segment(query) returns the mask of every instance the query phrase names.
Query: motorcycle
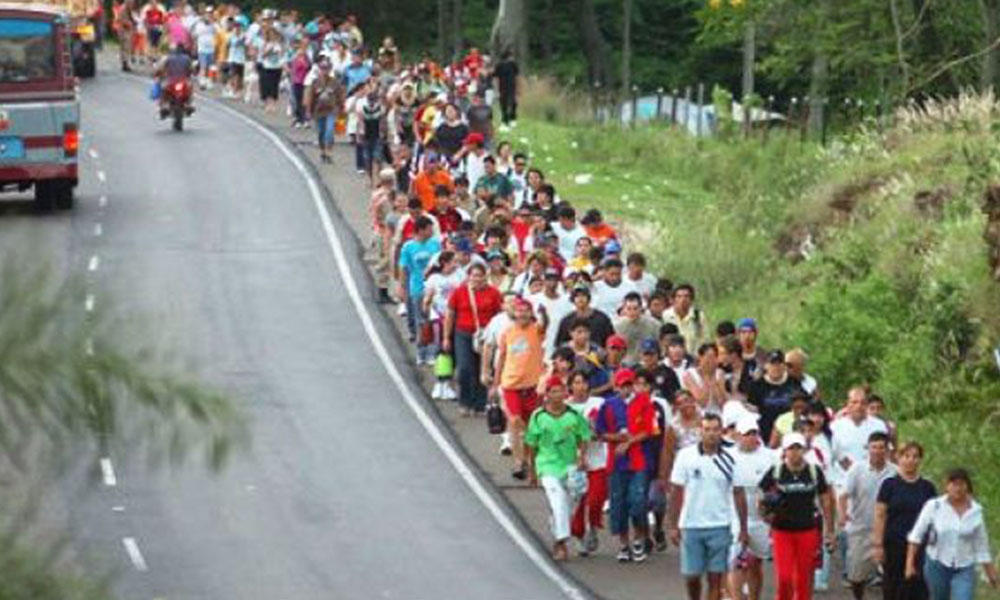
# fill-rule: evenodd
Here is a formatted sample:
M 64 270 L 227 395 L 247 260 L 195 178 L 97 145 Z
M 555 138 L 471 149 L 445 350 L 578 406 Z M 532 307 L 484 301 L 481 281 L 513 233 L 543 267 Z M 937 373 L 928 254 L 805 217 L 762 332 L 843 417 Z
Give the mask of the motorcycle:
M 160 109 L 160 119 L 172 118 L 174 131 L 182 131 L 184 118 L 192 115 L 194 111 L 191 101 L 193 96 L 193 87 L 189 79 L 173 79 L 167 82 L 161 92 L 164 96 Z

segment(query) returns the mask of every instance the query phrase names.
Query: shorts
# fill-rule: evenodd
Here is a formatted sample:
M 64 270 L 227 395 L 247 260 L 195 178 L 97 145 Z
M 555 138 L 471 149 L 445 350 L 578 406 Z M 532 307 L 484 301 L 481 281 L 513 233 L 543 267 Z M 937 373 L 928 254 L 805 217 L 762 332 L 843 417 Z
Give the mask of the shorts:
M 244 74 L 244 64 L 235 62 L 228 63 L 229 76 L 234 77 L 242 78 Z
M 148 29 L 147 34 L 150 46 L 155 48 L 158 47 L 162 36 L 162 28 L 158 26 L 150 26 Z
M 214 63 L 214 52 L 207 52 L 203 53 L 199 53 L 198 58 L 199 66 L 206 71 L 203 75 L 207 75 L 207 71 Z
M 877 566 L 871 556 L 871 532 L 858 532 L 848 533 L 846 562 L 847 580 L 853 583 L 859 583 L 866 582 L 877 573 Z
M 722 574 L 728 571 L 728 556 L 733 537 L 729 525 L 721 527 L 701 528 L 682 528 L 681 557 L 681 572 L 683 576 L 692 577 L 712 573 Z
M 766 523 L 748 524 L 748 537 L 749 539 L 747 548 L 754 557 L 762 561 L 770 560 L 772 555 L 771 548 L 770 528 Z M 734 540 L 729 552 L 729 561 L 731 567 L 735 565 L 736 560 L 742 551 L 743 547 L 736 538 L 734 533 Z
M 533 387 L 532 388 L 512 389 L 503 389 L 502 393 L 504 405 L 508 417 L 520 417 L 526 424 L 532 414 L 539 406 L 537 390 Z

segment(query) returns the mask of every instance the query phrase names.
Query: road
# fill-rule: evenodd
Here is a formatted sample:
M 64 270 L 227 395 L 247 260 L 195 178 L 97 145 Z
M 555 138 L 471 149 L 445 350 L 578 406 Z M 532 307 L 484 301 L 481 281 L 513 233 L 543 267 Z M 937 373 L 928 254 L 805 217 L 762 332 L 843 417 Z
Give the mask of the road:
M 79 271 L 93 283 L 92 302 L 119 317 L 122 336 L 173 350 L 210 383 L 229 391 L 251 420 L 252 447 L 215 476 L 197 462 L 173 469 L 155 469 L 127 446 L 116 447 L 109 457 L 115 480 L 73 500 L 69 510 L 70 538 L 94 574 L 113 572 L 116 595 L 123 599 L 239 599 L 402 598 L 565 599 L 565 591 L 514 541 L 433 440 L 382 363 L 357 314 L 305 178 L 267 137 L 239 117 L 203 101 L 187 132 L 176 134 L 153 117 L 145 83 L 106 71 L 83 89 L 84 149 L 77 209 L 69 214 L 41 216 L 7 206 L 0 212 L 0 240 L 28 238 L 65 272 Z M 357 252 L 348 247 L 346 264 L 353 275 L 364 273 Z M 406 360 L 390 340 L 389 357 L 402 366 Z M 379 334 L 392 335 L 384 323 L 374 322 Z

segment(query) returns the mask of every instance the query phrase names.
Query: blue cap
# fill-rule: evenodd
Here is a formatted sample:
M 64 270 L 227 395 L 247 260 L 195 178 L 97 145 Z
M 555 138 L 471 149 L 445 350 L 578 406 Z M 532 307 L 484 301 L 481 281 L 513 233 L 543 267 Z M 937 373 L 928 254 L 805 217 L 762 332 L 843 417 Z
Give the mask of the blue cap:
M 641 354 L 659 353 L 659 345 L 657 341 L 648 337 L 640 342 L 639 349 Z
M 606 242 L 604 249 L 604 255 L 613 254 L 620 254 L 622 250 L 621 243 L 617 239 L 613 238 Z
M 737 330 L 749 329 L 754 331 L 758 331 L 756 320 L 752 318 L 742 318 L 738 323 Z
M 473 252 L 473 247 L 471 241 L 467 238 L 463 237 L 459 237 L 455 243 L 455 248 L 457 252 L 468 253 Z

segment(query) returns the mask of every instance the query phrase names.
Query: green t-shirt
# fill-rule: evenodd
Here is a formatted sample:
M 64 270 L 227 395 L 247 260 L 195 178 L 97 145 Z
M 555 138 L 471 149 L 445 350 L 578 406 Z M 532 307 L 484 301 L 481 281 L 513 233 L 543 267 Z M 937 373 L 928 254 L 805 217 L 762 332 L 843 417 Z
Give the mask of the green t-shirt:
M 481 189 L 486 189 L 489 194 L 493 194 L 502 198 L 513 195 L 513 187 L 509 179 L 501 173 L 494 173 L 492 176 L 483 174 L 479 179 L 473 192 L 477 192 Z
M 578 445 L 591 439 L 591 430 L 588 421 L 577 411 L 567 406 L 564 412 L 557 416 L 543 408 L 536 410 L 530 420 L 524 438 L 524 443 L 535 450 L 535 464 L 536 472 L 539 477 L 546 476 L 561 478 L 566 475 L 568 468 L 576 464 L 578 456 Z

